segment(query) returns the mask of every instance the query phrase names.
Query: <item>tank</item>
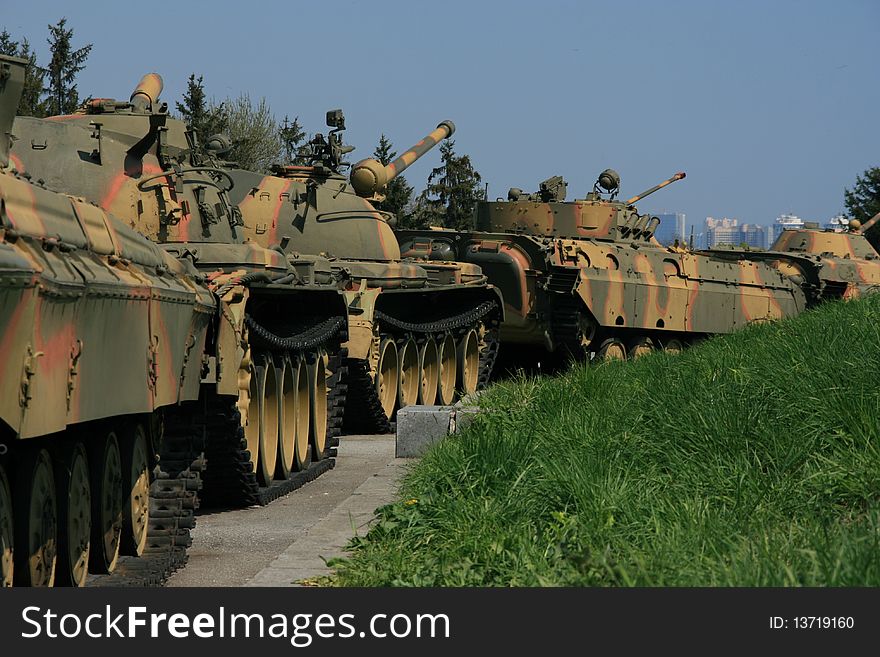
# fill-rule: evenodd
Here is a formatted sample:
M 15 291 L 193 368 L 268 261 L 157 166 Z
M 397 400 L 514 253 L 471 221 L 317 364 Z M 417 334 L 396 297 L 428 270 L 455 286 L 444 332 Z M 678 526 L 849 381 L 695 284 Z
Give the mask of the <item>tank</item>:
M 718 248 L 706 252 L 713 256 L 731 259 L 766 262 L 801 285 L 810 305 L 833 299 L 850 299 L 880 290 L 880 231 L 877 226 L 880 219 L 879 213 L 863 225 L 853 219 L 843 231 L 824 230 L 816 223 L 808 222 L 801 228 L 784 230 L 768 251 Z
M 315 253 L 327 259 L 347 303 L 349 328 L 347 348 L 348 396 L 345 417 L 346 432 L 389 432 L 397 409 L 412 404 L 452 404 L 459 396 L 472 394 L 488 382 L 497 351 L 502 302 L 499 292 L 473 263 L 448 261 L 442 262 L 402 258 L 392 227 L 394 217 L 375 208 L 370 200 L 381 200 L 386 184 L 455 130 L 447 120 L 388 166 L 367 158 L 351 166 L 350 180 L 341 172 L 347 166 L 342 157 L 353 148 L 343 145 L 341 135 L 346 125 L 341 109 L 327 112 L 328 136 L 318 134 L 309 144 L 310 166 L 277 166 L 270 175 L 232 168 L 227 169 L 234 183 L 230 198 L 241 209 L 244 233 L 252 243 L 281 251 L 292 258 Z
M 62 194 L 9 163 L 9 149 L 26 61 L 0 55 L 0 407 L 0 586 L 22 585 L 147 584 L 159 582 L 184 560 L 204 462 L 202 440 L 190 418 L 200 413 L 202 355 L 209 342 L 219 305 L 197 272 L 133 230 L 128 224 L 80 197 Z
M 657 348 L 675 351 L 703 336 L 732 331 L 752 323 L 778 319 L 798 313 L 807 305 L 804 291 L 772 264 L 692 252 L 680 245 L 665 248 L 653 238 L 660 219 L 638 212 L 634 203 L 685 176 L 683 172 L 625 201 L 617 200 L 621 177 L 609 168 L 600 175 L 591 192 L 581 199 L 566 202 L 567 184 L 559 175 L 543 181 L 535 194 L 512 188 L 506 199 L 478 202 L 472 232 L 457 232 L 441 229 L 396 231 L 403 254 L 439 260 L 456 259 L 477 265 L 502 292 L 506 309 L 500 337 L 509 363 L 515 366 L 535 359 L 550 364 L 561 362 L 548 354 L 569 358 L 593 360 L 635 357 Z
M 192 353 L 201 373 L 199 412 L 191 416 L 190 425 L 206 434 L 203 498 L 212 505 L 246 505 L 266 502 L 331 468 L 345 400 L 343 344 L 347 341 L 347 304 L 337 285 L 343 273 L 332 270 L 325 258 L 291 255 L 259 245 L 248 237 L 239 208 L 229 199 L 234 183 L 229 173 L 201 154 L 187 125 L 173 118 L 160 98 L 162 79 L 155 73 L 143 77 L 127 101 L 93 98 L 73 115 L 39 119 L 19 117 L 14 126 L 16 139 L 11 158 L 18 173 L 53 188 L 91 201 L 152 241 L 162 252 L 187 268 L 216 299 L 217 310 L 213 317 L 205 354 Z M 157 332 L 153 338 L 162 346 L 169 338 Z

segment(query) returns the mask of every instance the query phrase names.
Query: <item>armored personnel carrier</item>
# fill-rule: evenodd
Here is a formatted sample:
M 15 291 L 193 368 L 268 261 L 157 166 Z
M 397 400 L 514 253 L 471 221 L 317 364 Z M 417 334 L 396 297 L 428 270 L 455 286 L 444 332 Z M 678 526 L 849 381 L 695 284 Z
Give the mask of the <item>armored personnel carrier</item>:
M 722 248 L 706 251 L 710 256 L 731 259 L 765 262 L 773 266 L 803 288 L 810 305 L 831 299 L 850 299 L 869 293 L 880 291 L 880 230 L 877 226 L 880 219 L 880 213 L 862 225 L 853 219 L 843 231 L 824 230 L 816 223 L 808 222 L 801 228 L 784 230 L 768 251 Z
M 82 585 L 86 584 L 156 584 L 184 560 L 204 462 L 202 436 L 190 419 L 199 412 L 202 360 L 219 305 L 194 271 L 104 210 L 78 197 L 58 193 L 8 162 L 13 121 L 24 79 L 25 61 L 0 55 L 0 393 L 0 586 Z
M 388 166 L 367 158 L 352 166 L 350 181 L 342 174 L 343 156 L 354 148 L 343 145 L 340 135 L 345 126 L 341 109 L 327 113 L 328 137 L 318 134 L 310 144 L 310 166 L 278 166 L 271 176 L 233 168 L 227 170 L 234 184 L 229 196 L 242 213 L 244 233 L 251 242 L 298 259 L 303 254 L 318 254 L 327 259 L 347 303 L 349 327 L 347 347 L 348 391 L 345 421 L 347 431 L 388 432 L 397 408 L 412 404 L 452 404 L 458 394 L 472 393 L 488 381 L 497 350 L 497 333 L 502 314 L 501 297 L 474 263 L 403 259 L 392 229 L 393 217 L 377 210 L 369 201 L 381 199 L 386 184 L 453 131 L 455 126 L 447 120 Z
M 625 201 L 616 200 L 621 178 L 612 170 L 605 170 L 585 198 L 566 202 L 567 184 L 559 175 L 542 182 L 536 194 L 512 188 L 506 200 L 478 202 L 473 232 L 441 230 L 398 230 L 402 254 L 439 261 L 460 260 L 477 265 L 502 292 L 506 311 L 500 334 L 507 358 L 514 360 L 529 347 L 568 357 L 593 359 L 634 357 L 656 348 L 679 350 L 690 341 L 711 334 L 728 332 L 751 323 L 775 319 L 799 313 L 806 305 L 805 293 L 787 276 L 769 263 L 691 252 L 681 246 L 663 247 L 653 238 L 660 219 L 636 211 L 635 202 L 686 176 L 683 172 Z
M 341 383 L 347 327 L 346 302 L 338 287 L 345 274 L 334 270 L 321 258 L 292 257 L 249 240 L 240 211 L 228 196 L 234 184 L 228 172 L 211 164 L 195 147 L 195 137 L 182 122 L 171 117 L 159 97 L 163 85 L 160 76 L 151 73 L 143 78 L 127 101 L 99 98 L 88 101 L 76 114 L 45 119 L 17 118 L 14 128 L 16 139 L 11 158 L 19 174 L 58 190 L 82 197 L 121 219 L 191 270 L 215 296 L 219 307 L 211 327 L 206 354 L 192 353 L 202 374 L 201 408 L 191 421 L 207 434 L 204 494 L 208 502 L 220 504 L 262 504 L 332 466 L 332 439 L 340 431 L 345 389 Z M 150 333 L 156 349 L 162 349 L 169 337 L 157 329 Z

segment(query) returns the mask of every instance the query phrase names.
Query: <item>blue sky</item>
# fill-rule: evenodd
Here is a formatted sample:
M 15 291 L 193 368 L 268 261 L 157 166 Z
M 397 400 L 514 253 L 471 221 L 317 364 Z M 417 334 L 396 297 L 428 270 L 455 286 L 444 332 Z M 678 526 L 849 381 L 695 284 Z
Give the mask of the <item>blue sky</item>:
M 447 118 L 457 123 L 456 151 L 469 154 L 495 198 L 513 187 L 536 189 L 539 181 L 559 173 L 569 181 L 569 198 L 584 196 L 600 171 L 609 166 L 622 173 L 622 194 L 629 197 L 682 169 L 689 176 L 641 204 L 644 210 L 686 211 L 689 222 L 725 216 L 766 224 L 785 211 L 822 221 L 843 209 L 843 191 L 869 166 L 880 166 L 880 71 L 876 37 L 880 30 L 880 0 L 692 2 L 683 0 L 595 2 L 548 0 L 541 2 L 384 1 L 288 2 L 40 2 L 18 3 L 0 22 L 16 39 L 27 35 L 45 62 L 46 25 L 65 15 L 75 32 L 74 44 L 95 44 L 78 84 L 81 95 L 126 98 L 143 72 L 157 71 L 165 78 L 165 100 L 177 101 L 191 71 L 204 76 L 208 94 L 220 98 L 245 92 L 267 98 L 277 116 L 297 116 L 309 131 L 323 130 L 324 111 L 339 106 L 345 110 L 354 160 L 369 154 L 383 131 L 401 151 Z M 409 181 L 419 190 L 438 155 L 430 154 L 407 171 Z

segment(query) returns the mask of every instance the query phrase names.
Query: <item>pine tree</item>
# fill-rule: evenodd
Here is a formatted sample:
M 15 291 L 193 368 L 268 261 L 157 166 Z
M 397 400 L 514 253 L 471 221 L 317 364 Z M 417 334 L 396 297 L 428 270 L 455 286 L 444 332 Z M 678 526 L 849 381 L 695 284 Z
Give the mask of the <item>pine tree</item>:
M 204 88 L 203 76 L 196 77 L 194 73 L 188 78 L 186 91 L 183 96 L 182 102 L 176 102 L 176 108 L 182 119 L 193 128 L 200 142 L 203 143 L 212 136 L 226 131 L 228 122 L 224 104 L 209 103 Z
M 12 56 L 17 56 L 19 46 L 18 42 L 14 41 L 8 31 L 5 28 L 0 34 L 0 54 Z
M 484 198 L 480 174 L 476 171 L 467 155 L 456 155 L 454 151 L 454 141 L 448 140 L 440 146 L 442 165 L 433 169 L 428 178 L 426 189 L 419 198 L 416 221 L 422 225 L 440 222 L 444 227 L 459 230 L 466 230 L 472 228 L 474 211 L 476 202 Z
M 846 189 L 844 193 L 846 207 L 851 217 L 865 223 L 880 211 L 880 167 L 872 167 L 865 171 L 861 176 L 857 176 L 856 183 L 851 190 Z
M 196 77 L 194 73 L 188 77 L 186 90 L 181 101 L 177 101 L 175 105 L 181 119 L 199 132 L 198 128 L 203 126 L 207 112 L 207 102 L 204 90 L 203 76 Z M 203 139 L 208 136 L 199 134 Z
M 387 184 L 384 201 L 372 203 L 377 209 L 394 214 L 397 220 L 397 226 L 401 228 L 412 227 L 413 220 L 409 210 L 412 203 L 413 189 L 402 175 L 393 179 Z M 372 156 L 382 164 L 387 166 L 397 157 L 397 153 L 392 150 L 392 144 L 383 133 Z
M 29 42 L 26 38 L 20 42 L 14 41 L 8 31 L 4 29 L 0 34 L 0 53 L 27 59 L 23 89 L 17 113 L 22 116 L 33 116 L 42 117 L 46 115 L 45 106 L 40 100 L 43 90 L 45 71 L 37 65 L 36 55 L 31 49 Z
M 74 50 L 71 43 L 74 30 L 66 28 L 67 18 L 62 18 L 57 24 L 48 26 L 50 35 L 47 41 L 50 47 L 51 60 L 46 71 L 48 86 L 43 87 L 43 91 L 48 94 L 47 103 L 50 111 L 57 115 L 73 113 L 79 105 L 79 98 L 75 81 L 77 73 L 84 69 L 85 62 L 93 46 L 89 44 Z
M 304 165 L 308 163 L 303 151 L 307 134 L 300 123 L 297 117 L 291 122 L 286 114 L 279 128 L 279 136 L 281 143 L 283 160 L 283 164 Z

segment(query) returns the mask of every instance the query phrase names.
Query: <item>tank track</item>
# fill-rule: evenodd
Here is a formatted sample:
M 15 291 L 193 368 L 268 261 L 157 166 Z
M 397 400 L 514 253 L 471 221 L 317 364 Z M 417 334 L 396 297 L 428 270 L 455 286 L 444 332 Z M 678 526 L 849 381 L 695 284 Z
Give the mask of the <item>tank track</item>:
M 336 457 L 336 448 L 339 444 L 339 438 L 342 433 L 348 389 L 347 376 L 348 367 L 347 348 L 342 348 L 335 351 L 331 357 L 328 366 L 332 374 L 328 381 L 329 388 L 328 399 L 327 456 Z
M 377 434 L 394 432 L 396 423 L 388 419 L 383 410 L 366 361 L 358 359 L 348 359 L 348 398 L 346 404 L 344 423 L 345 433 L 356 433 Z M 435 322 L 415 323 L 398 320 L 378 311 L 375 316 L 383 325 L 405 332 L 428 334 L 438 334 L 449 331 L 459 337 L 484 318 L 498 311 L 498 304 L 494 300 L 483 302 L 471 309 L 454 317 L 444 318 Z M 496 314 L 487 324 L 486 343 L 480 351 L 480 372 L 478 380 L 478 389 L 484 388 L 489 382 L 499 349 L 498 319 Z
M 252 348 L 260 347 L 271 352 L 308 351 L 322 347 L 326 349 L 329 357 L 328 368 L 332 373 L 328 381 L 328 394 L 327 441 L 323 460 L 314 460 L 306 470 L 292 473 L 286 480 L 273 480 L 269 486 L 260 486 L 255 474 L 235 398 L 210 395 L 203 400 L 203 414 L 199 421 L 204 423 L 211 438 L 206 445 L 206 454 L 209 467 L 206 472 L 203 496 L 204 505 L 214 508 L 265 505 L 313 480 L 335 466 L 336 448 L 339 442 L 347 396 L 347 386 L 345 382 L 347 350 L 339 345 L 345 338 L 345 318 L 331 317 L 294 335 L 280 336 L 261 325 L 249 314 L 245 318 L 252 340 Z
M 496 320 L 492 325 L 488 325 L 483 344 L 481 348 L 479 356 L 480 360 L 479 365 L 480 369 L 477 387 L 478 391 L 485 389 L 491 381 L 497 360 L 500 347 L 500 329 Z
M 205 469 L 203 429 L 195 423 L 174 418 L 167 418 L 158 462 L 154 469 L 150 492 L 150 514 L 146 547 L 142 556 L 120 556 L 113 573 L 105 575 L 90 575 L 85 585 L 91 587 L 142 587 L 162 585 L 172 573 L 186 563 L 188 549 L 192 543 L 191 532 L 196 522 L 195 513 L 199 506 L 199 492 L 202 485 L 201 474 Z
M 259 485 L 251 462 L 240 414 L 233 399 L 216 397 L 205 403 L 205 420 L 211 438 L 206 447 L 206 454 L 209 467 L 206 472 L 203 497 L 205 506 L 216 508 L 265 505 L 313 480 L 335 466 L 335 459 L 329 455 L 321 461 L 315 461 L 305 470 L 293 473 L 287 480 L 274 480 L 270 486 L 264 487 Z
M 580 342 L 580 327 L 578 321 L 578 316 L 583 307 L 582 303 L 574 294 L 574 288 L 578 280 L 579 270 L 570 268 L 553 268 L 547 284 L 548 292 L 552 294 L 550 303 L 552 335 L 556 353 L 560 359 L 572 358 L 582 360 L 587 356 Z
M 358 359 L 348 359 L 347 364 L 348 376 L 347 380 L 348 388 L 348 396 L 344 416 L 344 422 L 345 432 L 351 434 L 361 433 L 368 434 L 386 434 L 394 431 L 393 423 L 389 421 L 382 407 L 377 393 L 366 361 Z

